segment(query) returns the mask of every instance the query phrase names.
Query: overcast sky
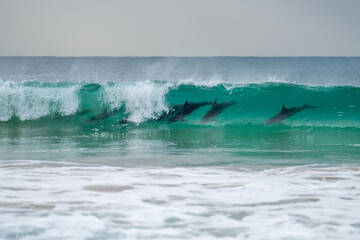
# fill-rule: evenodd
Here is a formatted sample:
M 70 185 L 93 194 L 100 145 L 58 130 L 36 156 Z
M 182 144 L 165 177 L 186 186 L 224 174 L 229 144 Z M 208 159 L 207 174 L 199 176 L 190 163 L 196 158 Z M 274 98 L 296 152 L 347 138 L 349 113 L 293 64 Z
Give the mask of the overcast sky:
M 0 56 L 360 56 L 360 0 L 163 0 L 0 0 Z

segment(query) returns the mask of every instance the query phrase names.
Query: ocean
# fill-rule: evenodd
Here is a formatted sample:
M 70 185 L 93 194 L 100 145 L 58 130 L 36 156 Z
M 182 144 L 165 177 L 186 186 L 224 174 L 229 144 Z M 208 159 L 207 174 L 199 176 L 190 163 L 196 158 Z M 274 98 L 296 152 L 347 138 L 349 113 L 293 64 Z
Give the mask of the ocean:
M 70 57 L 0 57 L 0 239 L 302 239 L 359 239 L 360 233 L 360 57 L 289 57 L 273 58 L 251 57 Z M 282 111 L 283 104 L 287 110 L 300 110 L 285 117 L 280 124 L 263 124 Z M 181 112 L 200 102 L 205 104 L 185 113 Z M 233 102 L 215 114 L 214 107 Z M 202 121 L 209 111 L 214 113 L 212 119 Z M 302 108 L 308 105 L 315 108 Z

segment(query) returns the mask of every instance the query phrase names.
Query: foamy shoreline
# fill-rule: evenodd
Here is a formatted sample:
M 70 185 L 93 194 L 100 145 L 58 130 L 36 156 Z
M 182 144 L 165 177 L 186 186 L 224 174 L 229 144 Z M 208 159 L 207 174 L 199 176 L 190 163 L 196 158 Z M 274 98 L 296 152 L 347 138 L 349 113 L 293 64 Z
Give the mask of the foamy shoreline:
M 318 165 L 252 170 L 239 167 L 190 167 L 186 168 L 138 167 L 131 168 L 61 163 L 62 164 L 41 164 L 41 161 L 14 161 L 1 163 L 0 170 L 0 227 L 0 238 L 5 239 L 47 239 L 59 237 L 70 238 L 75 237 L 79 239 L 97 238 L 114 239 L 122 238 L 129 239 L 213 239 L 221 237 L 225 239 L 236 239 L 248 237 L 252 239 L 355 239 L 360 236 L 360 222 L 358 218 L 360 211 L 359 197 L 360 167 L 356 165 L 342 165 L 338 166 Z

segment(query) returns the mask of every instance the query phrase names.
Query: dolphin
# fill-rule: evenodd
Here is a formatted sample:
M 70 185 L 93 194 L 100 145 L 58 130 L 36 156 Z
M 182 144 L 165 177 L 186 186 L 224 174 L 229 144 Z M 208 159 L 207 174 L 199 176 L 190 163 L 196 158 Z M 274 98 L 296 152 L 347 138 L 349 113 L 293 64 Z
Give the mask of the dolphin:
M 176 104 L 178 105 L 171 106 L 169 110 L 167 111 L 163 111 L 161 115 L 155 119 L 151 119 L 146 122 L 157 122 L 166 121 L 173 116 L 181 109 L 183 108 L 184 104 Z M 125 117 L 117 124 L 120 125 L 124 125 L 130 123 L 130 122 L 127 117 Z
M 178 105 L 171 106 L 169 110 L 170 111 L 165 111 L 156 119 L 154 120 L 158 121 L 161 121 L 169 119 L 182 109 L 184 106 L 184 104 L 176 104 Z
M 200 122 L 201 124 L 204 123 L 211 121 L 214 121 L 215 117 L 217 116 L 228 107 L 229 107 L 235 104 L 235 101 L 224 102 L 222 103 L 217 103 L 217 99 L 216 98 L 213 104 L 212 102 L 212 107 L 205 115 Z
M 176 105 L 178 109 L 175 109 L 174 114 L 169 118 L 168 122 L 169 124 L 174 122 L 181 121 L 185 121 L 184 119 L 188 116 L 194 111 L 203 106 L 207 105 L 211 105 L 211 103 L 209 102 L 202 102 L 194 103 L 190 102 L 190 103 L 186 100 L 182 107 Z
M 211 105 L 211 103 L 209 102 L 204 102 L 194 103 L 190 102 L 190 103 L 186 100 L 185 104 L 179 104 L 171 106 L 169 110 L 168 111 L 164 111 L 160 116 L 155 119 L 152 119 L 147 122 L 157 122 L 166 121 L 170 123 L 178 121 L 185 121 L 184 119 L 197 109 L 205 105 Z M 118 124 L 119 125 L 128 124 L 129 122 L 126 117 L 125 118 L 121 120 Z
M 113 110 L 112 111 L 107 108 L 101 113 L 96 115 L 85 121 L 86 122 L 91 122 L 100 120 L 110 117 L 115 114 L 121 111 L 123 109 L 121 108 L 120 108 Z
M 286 108 L 284 103 L 280 113 L 271 118 L 264 123 L 263 125 L 276 124 L 276 123 L 281 124 L 282 124 L 281 120 L 282 121 L 290 117 L 299 112 L 309 108 L 316 108 L 316 107 L 308 105 L 304 103 L 303 106 L 299 107 Z
M 130 121 L 125 118 L 124 118 L 117 124 L 120 125 L 125 125 L 130 123 Z

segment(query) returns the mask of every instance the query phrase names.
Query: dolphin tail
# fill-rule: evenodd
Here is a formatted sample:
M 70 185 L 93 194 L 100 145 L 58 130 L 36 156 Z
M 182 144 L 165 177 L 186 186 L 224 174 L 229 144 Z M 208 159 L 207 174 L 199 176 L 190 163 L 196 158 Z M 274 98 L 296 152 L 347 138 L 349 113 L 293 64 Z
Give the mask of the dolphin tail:
M 308 108 L 317 108 L 314 106 L 312 106 L 305 103 L 303 103 L 303 107 Z
M 125 119 L 123 119 L 117 124 L 120 125 L 125 125 L 129 123 L 129 121 Z

